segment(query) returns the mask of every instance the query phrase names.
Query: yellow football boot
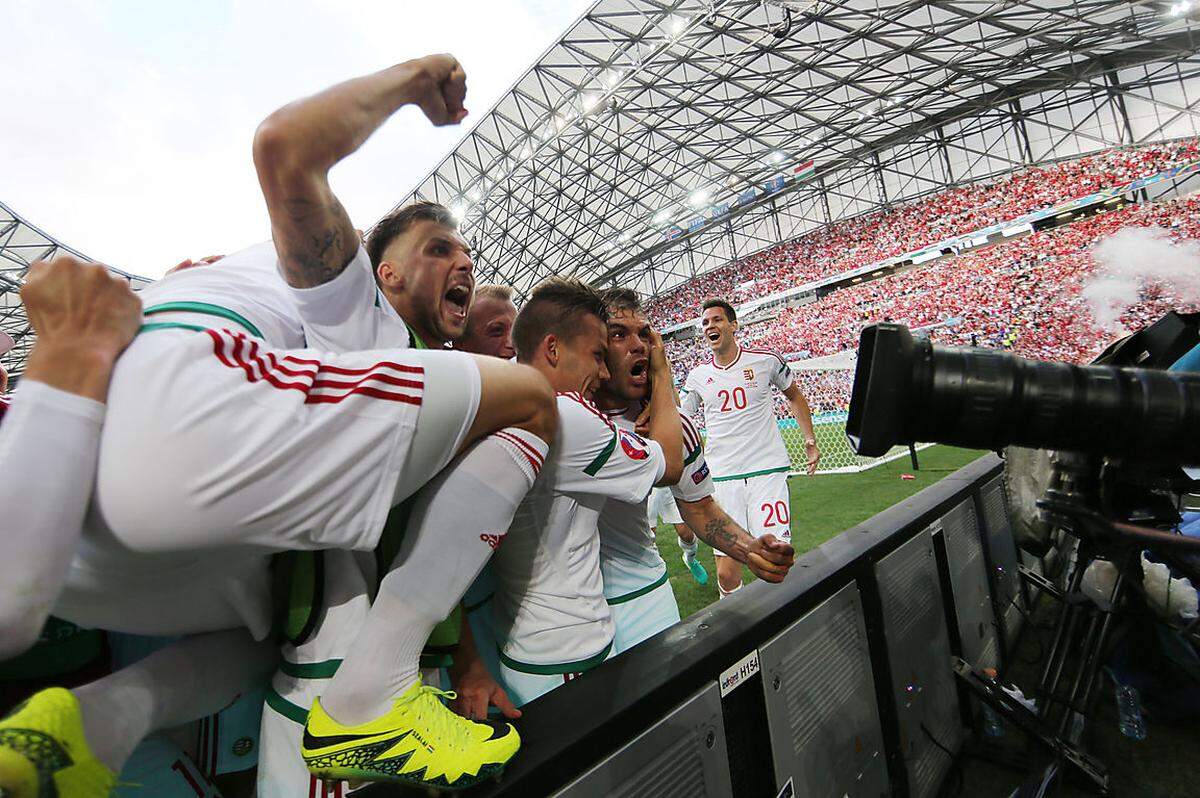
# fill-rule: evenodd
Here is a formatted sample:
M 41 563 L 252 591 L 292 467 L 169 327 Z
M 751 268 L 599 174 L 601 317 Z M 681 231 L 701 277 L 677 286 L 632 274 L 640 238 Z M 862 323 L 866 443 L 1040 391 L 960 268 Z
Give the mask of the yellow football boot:
M 37 693 L 14 709 L 12 713 L 0 721 L 0 798 L 108 798 L 116 782 L 115 774 L 93 756 L 84 737 L 80 708 L 76 699 L 69 691 L 61 688 L 48 688 Z
M 395 701 L 389 713 L 368 723 L 350 727 L 339 724 L 326 713 L 317 698 L 308 716 L 302 743 L 302 754 L 311 773 L 328 781 L 387 782 L 445 790 L 460 790 L 498 776 L 520 746 L 519 735 L 510 724 L 501 722 L 473 722 L 453 713 L 439 698 L 454 698 L 456 694 L 421 685 L 420 680 Z

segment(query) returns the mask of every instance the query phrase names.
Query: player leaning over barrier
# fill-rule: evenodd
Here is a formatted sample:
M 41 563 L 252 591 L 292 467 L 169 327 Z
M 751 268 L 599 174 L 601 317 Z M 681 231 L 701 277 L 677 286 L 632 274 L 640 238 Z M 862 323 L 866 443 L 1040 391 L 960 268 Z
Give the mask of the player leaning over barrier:
M 342 84 L 280 110 L 259 127 L 254 157 L 271 216 L 274 242 L 230 256 L 213 265 L 174 273 L 142 292 L 146 323 L 113 372 L 92 501 L 86 524 L 51 535 L 28 557 L 52 561 L 35 592 L 18 580 L 0 586 L 1 657 L 14 655 L 33 642 L 50 610 L 82 624 L 142 634 L 180 634 L 247 627 L 260 639 L 271 629 L 266 553 L 295 549 L 374 549 L 386 514 L 474 442 L 498 430 L 511 429 L 536 451 L 545 450 L 557 424 L 552 395 L 537 371 L 495 359 L 407 349 L 408 331 L 385 301 L 364 315 L 362 286 L 377 298 L 370 262 L 327 180 L 327 172 L 404 104 L 418 104 L 434 124 L 456 123 L 464 117 L 465 76 L 453 57 L 433 55 Z M 394 620 L 364 626 L 341 671 L 334 718 L 321 711 L 310 714 L 312 768 L 324 775 L 464 786 L 499 770 L 519 745 L 514 729 L 459 720 L 416 677 L 417 656 L 430 630 L 459 599 L 474 565 L 460 561 L 448 579 L 444 561 L 423 565 L 412 557 L 384 576 L 379 595 Z M 419 241 L 417 256 L 445 263 L 436 305 L 442 318 L 466 317 L 467 279 L 452 264 L 467 256 L 462 242 L 433 235 Z M 486 556 L 448 530 L 444 546 L 481 565 Z M 361 753 L 383 739 L 399 743 L 377 761 Z M 47 735 L 77 709 L 67 706 L 49 712 Z M 475 446 L 464 457 L 485 450 L 513 462 L 505 446 Z M 374 350 L 337 352 L 340 343 L 370 341 Z M 503 500 L 515 505 L 528 489 L 531 477 Z M 37 752 L 25 751 L 25 760 L 47 771 Z
M 679 609 L 667 577 L 667 567 L 658 551 L 653 528 L 648 524 L 647 499 L 636 502 L 609 500 L 600 513 L 600 563 L 605 595 L 615 626 L 614 653 L 620 653 L 680 621 Z M 700 437 L 689 419 L 676 410 L 673 401 L 668 412 L 680 414 L 683 431 L 684 463 L 681 478 L 671 486 L 683 520 L 705 541 L 737 562 L 746 564 L 757 577 L 772 582 L 781 582 L 793 563 L 793 547 L 769 535 L 754 539 L 725 513 L 712 497 L 714 491 Z M 651 395 L 650 358 L 653 334 L 635 290 L 619 288 L 605 292 L 608 313 L 608 379 L 602 380 L 596 394 L 597 403 L 617 428 L 632 432 Z
M 790 542 L 790 498 L 787 479 L 791 464 L 774 415 L 772 386 L 782 392 L 804 436 L 808 474 L 814 474 L 820 457 L 813 430 L 811 411 L 788 366 L 779 355 L 763 350 L 742 348 L 736 343 L 737 320 L 733 306 L 722 300 L 709 300 L 703 304 L 702 333 L 714 351 L 712 360 L 692 368 L 681 391 L 682 405 L 687 414 L 695 415 L 703 403 L 707 442 L 707 456 L 712 469 L 717 501 L 738 524 L 757 537 L 770 533 Z M 740 565 L 716 550 L 719 594 L 722 599 L 742 586 Z
M 594 667 L 610 655 L 613 627 L 599 569 L 598 515 L 607 500 L 616 499 L 633 502 L 642 501 L 654 485 L 677 483 L 682 467 L 682 434 L 669 389 L 671 373 L 658 338 L 650 351 L 650 377 L 660 388 L 646 441 L 633 433 L 618 430 L 590 401 L 597 383 L 606 377 L 606 308 L 598 292 L 579 281 L 551 279 L 538 286 L 520 311 L 513 331 L 518 358 L 544 374 L 558 394 L 559 426 L 557 440 L 533 489 L 523 502 L 491 565 L 498 585 L 493 601 L 500 652 L 500 681 L 518 707 Z
M 261 764 L 257 786 L 259 798 L 283 798 L 324 792 L 305 764 L 302 753 L 307 710 L 319 695 L 323 705 L 337 700 L 336 672 L 354 646 L 356 635 L 365 622 L 376 591 L 378 556 L 342 550 L 323 552 L 324 589 L 320 606 L 311 607 L 311 631 L 303 641 L 291 641 L 283 647 L 283 663 L 273 678 L 262 725 Z M 509 430 L 502 436 L 478 445 L 479 451 L 445 469 L 457 476 L 436 479 L 391 513 L 384 535 L 388 546 L 400 540 L 395 562 L 423 559 L 417 546 L 444 547 L 447 526 L 464 549 L 442 555 L 448 567 L 479 567 L 465 562 L 473 552 L 487 556 L 492 550 L 486 541 L 509 525 L 515 504 L 488 498 L 494 486 L 472 487 L 465 501 L 460 488 L 470 477 L 457 471 L 482 466 L 501 484 L 510 471 L 518 481 L 525 479 L 522 467 L 529 464 L 515 440 L 522 432 Z M 422 202 L 404 206 L 376 224 L 365 244 L 384 297 L 409 327 L 414 347 L 442 349 L 449 343 L 461 344 L 472 325 L 485 328 L 505 313 L 478 304 L 478 295 L 469 298 L 466 322 L 457 314 L 443 316 L 438 309 L 441 262 L 420 257 L 421 243 L 432 236 L 461 241 L 450 211 L 438 204 Z M 437 633 L 438 642 L 451 643 L 460 617 L 453 614 Z M 459 257 L 448 267 L 469 272 L 470 260 Z M 490 449 L 493 456 L 508 453 L 512 461 L 486 458 Z M 474 338 L 457 347 L 461 352 L 478 343 Z M 386 657 L 376 666 L 386 668 Z M 422 668 L 423 681 L 430 669 Z

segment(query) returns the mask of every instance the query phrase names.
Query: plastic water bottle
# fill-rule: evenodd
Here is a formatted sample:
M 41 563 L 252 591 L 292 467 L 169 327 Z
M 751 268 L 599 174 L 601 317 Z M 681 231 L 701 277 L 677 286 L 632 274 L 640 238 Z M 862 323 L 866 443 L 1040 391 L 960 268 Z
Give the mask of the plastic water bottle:
M 1118 713 L 1119 729 L 1123 735 L 1136 741 L 1144 740 L 1148 734 L 1141 710 L 1140 697 L 1138 691 L 1133 686 L 1116 684 L 1115 695 Z
M 984 734 L 990 738 L 999 738 L 1004 736 L 1005 732 L 1001 718 L 991 706 L 985 703 L 981 703 L 983 720 L 983 726 Z

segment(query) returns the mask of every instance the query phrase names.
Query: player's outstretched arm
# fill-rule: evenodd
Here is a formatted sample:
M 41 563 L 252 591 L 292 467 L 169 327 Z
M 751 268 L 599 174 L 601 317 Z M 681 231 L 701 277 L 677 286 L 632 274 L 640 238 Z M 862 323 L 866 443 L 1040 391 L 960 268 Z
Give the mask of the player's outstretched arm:
M 821 455 L 817 445 L 813 426 L 811 409 L 807 401 L 797 384 L 793 382 L 791 386 L 782 392 L 789 405 L 790 411 L 801 429 L 804 439 L 806 462 L 806 470 L 808 475 L 814 475 Z
M 114 276 L 105 267 L 66 256 L 32 265 L 20 294 L 37 336 L 17 397 L 0 428 L 0 462 L 6 466 L 0 480 L 0 505 L 6 517 L 0 535 L 0 660 L 10 659 L 34 644 L 54 605 L 76 549 L 95 477 L 105 399 L 114 362 L 136 333 L 141 320 L 141 305 L 125 279 Z
M 769 534 L 756 539 L 734 522 L 712 497 L 708 496 L 696 502 L 676 500 L 683 521 L 705 542 L 745 565 L 760 579 L 774 583 L 782 582 L 794 563 L 794 547 Z
M 358 149 L 389 117 L 406 104 L 417 104 L 435 126 L 460 123 L 467 113 L 463 105 L 466 90 L 465 75 L 457 60 L 448 55 L 431 55 L 342 83 L 314 95 L 294 102 L 272 113 L 256 130 L 253 149 L 254 161 L 270 217 L 273 237 L 285 279 L 294 288 L 311 288 L 329 281 L 342 272 L 356 253 L 361 242 L 346 212 L 329 187 L 328 172 L 337 163 Z
M 647 411 L 649 415 L 647 434 L 661 446 L 666 463 L 663 476 L 656 484 L 660 486 L 676 485 L 682 475 L 683 463 L 683 442 L 681 422 L 676 406 L 671 367 L 666 357 L 662 339 L 657 331 L 651 330 L 650 364 L 651 390 Z

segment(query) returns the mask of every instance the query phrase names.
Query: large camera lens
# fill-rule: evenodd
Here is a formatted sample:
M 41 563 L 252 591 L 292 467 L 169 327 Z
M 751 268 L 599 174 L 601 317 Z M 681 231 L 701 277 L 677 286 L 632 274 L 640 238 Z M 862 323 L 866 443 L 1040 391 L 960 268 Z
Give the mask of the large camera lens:
M 993 450 L 1012 445 L 1188 463 L 1200 462 L 1200 374 L 1105 366 L 1084 366 L 1028 360 L 994 350 L 935 346 L 926 339 L 915 339 L 905 326 L 879 323 L 863 329 L 846 430 L 851 444 L 860 455 L 881 456 L 896 444 L 931 442 Z

